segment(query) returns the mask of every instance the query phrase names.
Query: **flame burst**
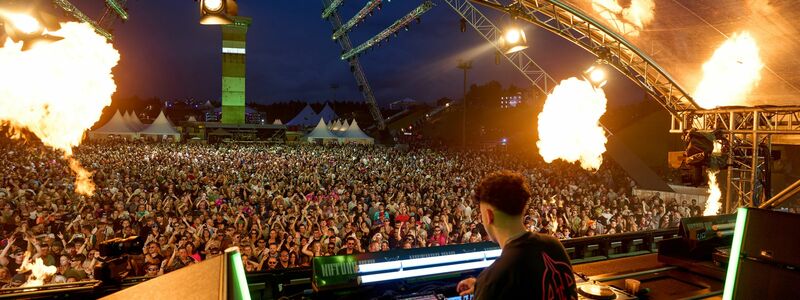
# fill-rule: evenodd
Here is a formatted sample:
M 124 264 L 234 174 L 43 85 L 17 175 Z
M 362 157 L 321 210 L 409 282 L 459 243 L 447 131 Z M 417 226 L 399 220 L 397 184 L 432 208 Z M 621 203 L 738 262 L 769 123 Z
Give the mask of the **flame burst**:
M 592 0 L 592 9 L 596 12 L 604 19 L 615 28 L 617 32 L 630 37 L 637 37 L 644 28 L 644 26 L 648 24 L 654 19 L 655 7 L 655 0 L 632 0 L 627 8 L 623 7 L 618 0 Z
M 733 35 L 720 46 L 703 66 L 703 77 L 694 94 L 694 100 L 700 107 L 708 109 L 722 106 L 747 105 L 747 96 L 757 85 L 761 78 L 760 73 L 764 66 L 759 54 L 759 49 L 756 41 L 749 32 L 741 32 Z
M 599 119 L 606 111 L 607 100 L 602 89 L 594 88 L 590 82 L 573 77 L 561 82 L 546 99 L 543 111 L 539 114 L 538 121 L 539 140 L 537 144 L 540 154 L 547 163 L 559 158 L 569 162 L 580 161 L 581 167 L 588 170 L 598 170 L 602 162 L 602 155 L 606 150 L 605 145 L 607 141 L 604 130 L 599 124 Z
M 30 260 L 30 252 L 26 251 L 23 262 L 19 269 L 19 273 L 23 273 L 29 270 L 31 271 L 27 281 L 20 287 L 35 287 L 44 285 L 44 281 L 49 277 L 54 275 L 57 271 L 57 267 L 53 266 L 48 266 L 44 264 L 42 258 L 36 258 L 33 264 Z
M 709 195 L 707 199 L 705 209 L 703 213 L 704 216 L 710 216 L 717 215 L 720 209 L 721 205 L 720 201 L 722 193 L 721 192 L 717 178 L 718 171 L 712 171 L 708 170 L 707 173 L 709 180 L 709 190 L 708 188 Z
M 14 43 L 9 39 L 0 50 L 0 64 L 4 70 L 0 75 L 0 121 L 7 123 L 17 130 L 25 128 L 32 132 L 46 145 L 63 151 L 71 169 L 77 174 L 76 191 L 89 196 L 95 190 L 90 178 L 91 173 L 81 167 L 80 163 L 72 157 L 72 147 L 79 145 L 85 131 L 93 125 L 100 116 L 103 108 L 111 103 L 111 96 L 116 89 L 111 70 L 119 62 L 120 54 L 101 36 L 97 35 L 88 24 L 72 23 L 62 24 L 62 28 L 51 34 L 64 37 L 63 40 L 50 44 L 41 44 L 28 51 L 21 52 L 22 43 Z

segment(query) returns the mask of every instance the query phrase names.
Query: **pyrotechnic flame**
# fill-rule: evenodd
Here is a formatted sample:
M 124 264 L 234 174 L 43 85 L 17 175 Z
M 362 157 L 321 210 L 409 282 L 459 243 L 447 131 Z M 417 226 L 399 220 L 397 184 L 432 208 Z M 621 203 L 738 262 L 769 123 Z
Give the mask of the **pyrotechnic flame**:
M 655 8 L 655 4 L 654 0 L 632 0 L 627 8 L 623 8 L 618 0 L 592 0 L 592 8 L 603 18 L 616 29 L 616 31 L 626 36 L 633 37 L 637 37 L 647 24 L 649 24 L 654 18 Z
M 741 32 L 733 35 L 720 46 L 703 66 L 703 78 L 697 87 L 694 96 L 695 102 L 703 108 L 709 109 L 721 106 L 747 105 L 748 101 L 747 96 L 757 85 L 761 78 L 760 73 L 764 66 L 759 54 L 759 50 L 756 40 L 747 32 Z
M 710 216 L 717 215 L 721 206 L 720 200 L 722 195 L 717 178 L 718 171 L 712 171 L 708 170 L 707 173 L 709 180 L 709 190 L 708 188 L 709 195 L 706 202 L 706 206 L 703 215 L 706 216 Z
M 581 167 L 588 170 L 597 170 L 602 163 L 602 154 L 606 151 L 605 144 L 607 140 L 604 129 L 599 125 L 599 120 L 606 110 L 607 99 L 602 89 L 596 88 L 589 82 L 574 77 L 562 81 L 547 98 L 543 110 L 539 115 L 538 122 L 539 141 L 537 141 L 539 152 L 545 161 L 549 163 L 559 158 L 569 162 L 580 161 Z
M 25 128 L 32 132 L 46 145 L 63 151 L 71 169 L 77 173 L 76 191 L 90 196 L 94 189 L 90 175 L 72 156 L 72 147 L 79 145 L 86 129 L 90 128 L 100 116 L 104 107 L 110 104 L 112 95 L 116 89 L 111 70 L 119 60 L 119 53 L 87 24 L 73 23 L 65 23 L 60 30 L 50 33 L 65 38 L 55 43 L 38 45 L 26 52 L 21 51 L 22 43 L 14 43 L 9 39 L 0 50 L 0 66 L 4 67 L 0 75 L 0 122 L 8 123 L 15 129 Z
M 29 275 L 28 280 L 20 287 L 33 287 L 42 286 L 46 278 L 54 275 L 57 271 L 57 267 L 53 266 L 48 266 L 44 264 L 42 258 L 36 258 L 35 262 L 31 263 L 29 257 L 30 257 L 30 253 L 26 251 L 25 253 L 23 262 L 19 269 L 20 273 L 30 270 L 31 274 Z

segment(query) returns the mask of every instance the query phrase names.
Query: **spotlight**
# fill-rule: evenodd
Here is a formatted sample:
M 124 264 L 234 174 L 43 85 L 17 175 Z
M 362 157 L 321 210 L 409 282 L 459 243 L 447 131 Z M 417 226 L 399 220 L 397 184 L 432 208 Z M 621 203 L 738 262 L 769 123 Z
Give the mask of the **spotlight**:
M 37 44 L 44 43 L 52 43 L 64 38 L 47 34 L 51 31 L 56 31 L 60 29 L 57 19 L 53 16 L 39 11 L 34 6 L 31 10 L 33 14 L 17 13 L 0 13 L 0 20 L 2 20 L 5 35 L 10 38 L 15 42 L 23 41 L 22 51 L 26 51 L 32 48 Z
M 523 50 L 528 48 L 527 39 L 523 30 L 515 27 L 509 27 L 503 34 L 500 38 L 498 42 L 500 46 L 503 50 L 505 54 L 509 54 Z
M 223 0 L 207 0 L 203 1 L 203 7 L 206 11 L 213 12 L 221 12 L 223 7 Z
M 593 65 L 583 73 L 583 77 L 590 82 L 597 88 L 601 88 L 606 85 L 607 81 L 607 75 L 605 69 L 597 63 Z
M 232 24 L 233 22 L 232 16 L 238 15 L 238 6 L 235 0 L 200 0 L 200 5 L 201 15 L 200 24 L 207 25 L 221 25 Z

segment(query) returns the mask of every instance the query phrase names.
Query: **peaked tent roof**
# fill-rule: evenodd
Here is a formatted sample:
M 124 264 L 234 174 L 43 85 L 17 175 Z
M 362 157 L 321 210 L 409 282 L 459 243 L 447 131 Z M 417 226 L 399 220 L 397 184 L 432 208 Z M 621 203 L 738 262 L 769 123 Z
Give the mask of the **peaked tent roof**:
M 342 122 L 341 124 L 340 120 L 337 120 L 333 123 L 331 131 L 339 131 L 342 126 Z
M 338 119 L 338 116 L 328 103 L 326 103 L 324 107 L 319 114 L 321 117 L 327 120 L 333 120 Z
M 337 136 L 332 133 L 327 127 L 325 123 L 324 118 L 320 118 L 320 119 L 315 128 L 307 135 L 306 134 L 306 138 L 315 138 L 320 139 L 333 138 L 337 138 Z
M 350 125 L 346 119 L 345 119 L 344 123 L 341 126 L 338 131 L 340 132 L 344 132 L 348 129 Z
M 294 126 L 300 125 L 301 126 L 313 126 L 320 118 L 318 114 L 313 110 L 309 104 L 307 104 L 304 109 L 299 112 L 297 116 L 295 116 L 292 120 L 287 123 L 287 125 Z
M 283 121 L 282 123 L 281 119 L 275 119 L 273 123 L 273 125 L 283 125 Z
M 362 131 L 359 126 L 355 118 L 348 128 L 342 135 L 343 138 L 365 139 L 373 139 Z
M 135 111 L 133 111 L 129 114 L 125 115 L 123 115 L 123 119 L 125 120 L 127 125 L 132 129 L 136 131 L 143 129 L 143 128 L 147 126 L 143 124 L 135 113 Z
M 135 130 L 132 130 L 126 123 L 119 110 L 118 110 L 108 122 L 101 127 L 96 130 L 92 131 L 96 133 L 111 134 L 131 134 L 135 133 Z
M 165 115 L 163 109 L 158 116 L 152 124 L 151 124 L 145 129 L 140 132 L 141 134 L 164 135 L 181 135 L 174 127 Z
M 187 121 L 190 122 L 197 122 L 197 118 L 196 120 L 195 116 L 190 116 Z

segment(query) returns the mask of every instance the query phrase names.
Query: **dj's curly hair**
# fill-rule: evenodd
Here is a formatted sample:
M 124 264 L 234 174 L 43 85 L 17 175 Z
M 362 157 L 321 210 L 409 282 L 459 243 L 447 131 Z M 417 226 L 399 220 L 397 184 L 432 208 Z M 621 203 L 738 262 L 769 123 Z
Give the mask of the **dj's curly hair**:
M 526 207 L 527 203 L 531 196 L 530 188 L 524 176 L 517 172 L 504 170 L 492 173 L 484 177 L 475 189 L 475 200 L 479 203 L 486 203 L 511 216 L 521 216 Z

